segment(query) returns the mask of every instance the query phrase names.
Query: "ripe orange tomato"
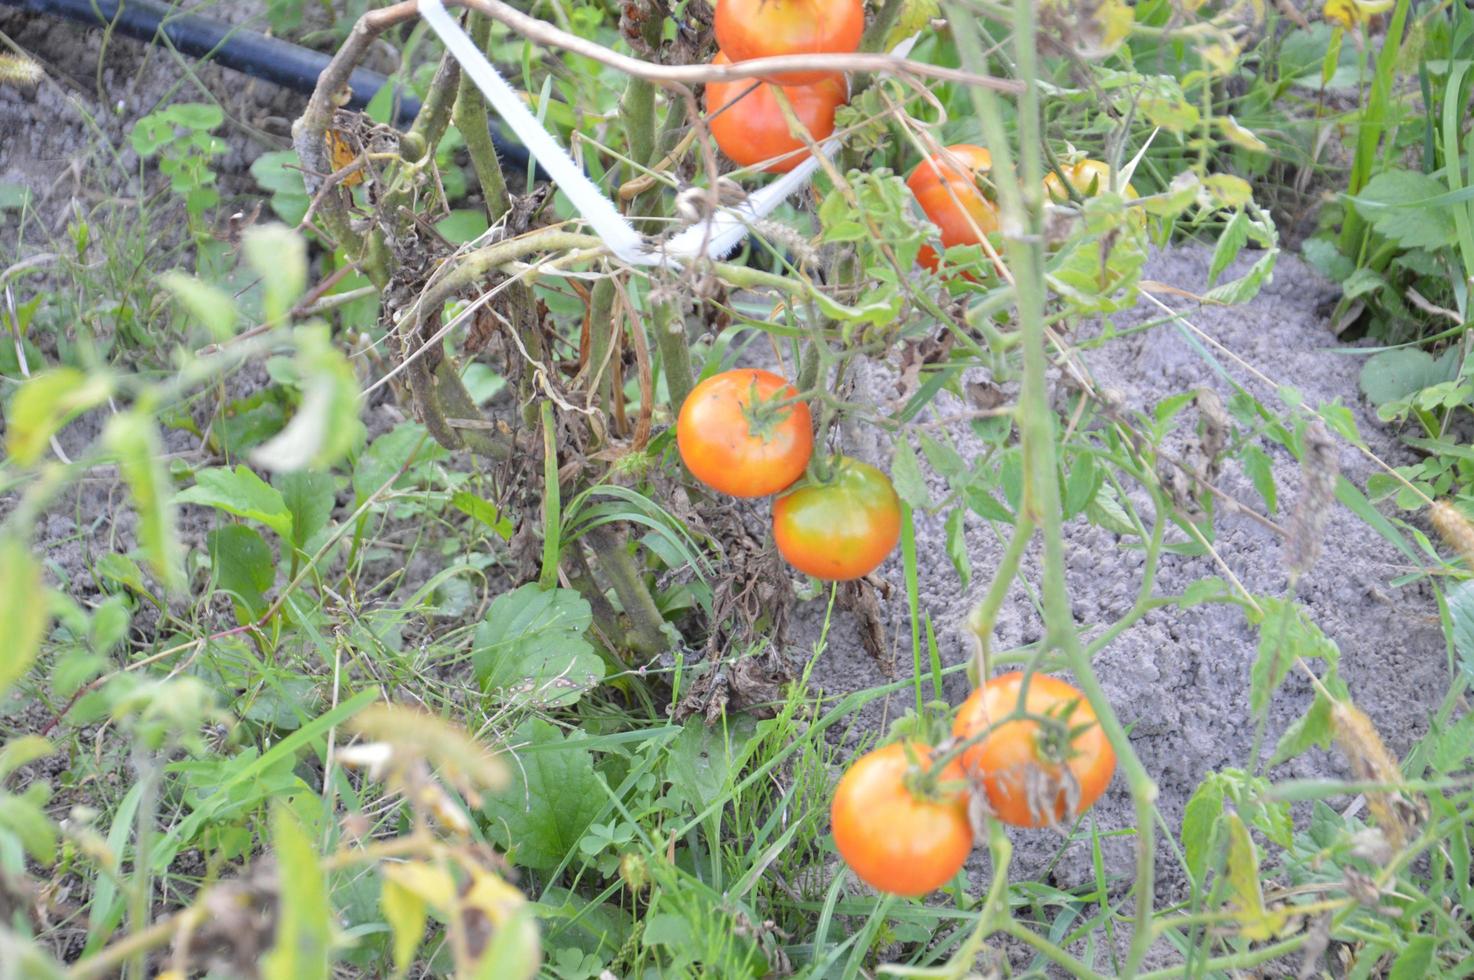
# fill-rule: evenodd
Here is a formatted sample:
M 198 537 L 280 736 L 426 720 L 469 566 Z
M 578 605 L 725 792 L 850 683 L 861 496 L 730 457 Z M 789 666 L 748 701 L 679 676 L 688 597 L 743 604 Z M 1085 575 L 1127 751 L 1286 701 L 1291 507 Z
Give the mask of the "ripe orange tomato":
M 740 166 L 750 166 L 769 161 L 762 169 L 771 172 L 787 172 L 799 164 L 806 156 L 804 143 L 792 134 L 776 98 L 774 86 L 754 79 L 740 79 L 732 82 L 713 82 L 706 85 L 704 97 L 710 131 L 722 152 Z M 847 85 L 842 75 L 829 74 L 811 85 L 782 87 L 796 117 L 815 141 L 822 141 L 833 132 L 835 111 L 847 99 Z M 730 63 L 724 54 L 718 53 L 711 64 L 722 65 Z
M 977 186 L 976 177 L 991 170 L 991 155 L 987 149 L 969 144 L 959 144 L 947 148 L 947 152 L 924 160 L 910 175 L 906 183 L 925 214 L 939 228 L 942 249 L 981 243 L 983 237 L 998 230 L 998 213 L 995 203 Z M 929 246 L 923 246 L 917 261 L 934 272 L 938 265 L 938 254 Z
M 832 833 L 840 855 L 859 878 L 876 889 L 908 897 L 921 897 L 945 883 L 962 867 L 973 845 L 966 793 L 943 787 L 936 799 L 919 798 L 906 783 L 910 764 L 903 743 L 893 743 L 865 754 L 850 767 L 838 783 L 831 805 Z M 959 762 L 953 759 L 940 774 L 945 783 L 965 778 Z M 912 741 L 911 747 L 920 765 L 930 764 L 931 746 Z
M 1109 165 L 1101 161 L 1090 159 L 1084 159 L 1073 165 L 1061 164 L 1060 169 L 1076 192 L 1082 196 L 1089 196 L 1112 189 L 1112 171 Z M 1044 186 L 1047 194 L 1054 200 L 1062 203 L 1069 200 L 1069 193 L 1055 172 L 1051 171 L 1044 177 Z M 1127 199 L 1135 198 L 1139 195 L 1129 182 L 1118 190 Z
M 795 569 L 823 580 L 846 581 L 863 577 L 880 565 L 897 544 L 900 532 L 900 503 L 889 477 L 875 467 L 846 457 L 836 457 L 831 479 L 825 483 L 808 483 L 777 499 L 773 506 L 774 535 L 779 552 Z
M 1072 821 L 1102 795 L 1113 775 L 1116 757 L 1088 701 L 1078 689 L 1052 676 L 1036 673 L 1030 678 L 1025 709 L 1031 714 L 1059 718 L 1073 734 L 1068 742 L 1031 719 L 1018 719 L 1002 724 L 962 754 L 963 767 L 972 778 L 980 779 L 995 815 L 1007 824 L 1024 827 L 1044 827 Z M 1024 674 L 1015 671 L 993 678 L 969 696 L 960 709 L 953 726 L 953 736 L 964 740 L 986 730 L 992 720 L 1008 716 L 1018 704 Z
M 809 410 L 802 401 L 786 405 L 777 404 L 797 396 L 797 391 L 780 376 L 763 370 L 741 369 L 719 373 L 699 383 L 684 400 L 677 422 L 677 446 L 683 461 L 697 479 L 714 490 L 740 497 L 759 497 L 782 491 L 801 477 L 812 453 L 812 422 Z
M 777 56 L 825 53 L 849 53 L 857 50 L 863 34 L 865 21 L 863 0 L 717 0 L 713 24 L 719 48 L 734 62 Z M 817 83 L 827 76 L 825 71 L 794 71 L 764 77 L 767 81 L 787 86 Z

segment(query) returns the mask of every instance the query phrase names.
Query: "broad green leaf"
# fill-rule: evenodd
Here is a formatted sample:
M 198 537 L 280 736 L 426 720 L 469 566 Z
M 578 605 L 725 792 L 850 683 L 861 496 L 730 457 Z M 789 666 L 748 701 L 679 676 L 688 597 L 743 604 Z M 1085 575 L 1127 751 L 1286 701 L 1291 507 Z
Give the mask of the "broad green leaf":
M 35 660 L 45 635 L 49 615 L 45 594 L 41 564 L 31 554 L 24 541 L 13 535 L 0 536 L 0 622 L 4 628 L 6 650 L 0 658 L 0 695 L 6 691 L 25 675 Z
M 440 458 L 447 454 L 444 449 L 428 438 L 427 430 L 421 424 L 405 422 L 374 440 L 356 460 L 352 481 L 356 496 L 359 503 L 378 490 L 401 470 L 406 468 L 412 453 L 417 463 Z M 407 479 L 407 475 L 395 481 L 397 486 Z
M 1284 909 L 1269 910 L 1264 907 L 1260 876 L 1259 859 L 1247 827 L 1238 813 L 1228 813 L 1225 819 L 1228 838 L 1228 863 L 1227 872 L 1232 901 L 1237 905 L 1235 917 L 1239 924 L 1239 933 L 1242 938 L 1262 941 L 1273 937 L 1285 926 L 1288 916 Z
M 150 566 L 168 591 L 175 591 L 183 585 L 180 547 L 177 539 L 169 477 L 161 462 L 162 447 L 157 430 L 151 418 L 138 410 L 114 414 L 103 433 L 104 444 L 116 455 L 121 475 L 128 486 L 139 520 L 139 542 Z
M 1334 728 L 1332 720 L 1332 701 L 1318 691 L 1306 713 L 1289 726 L 1279 740 L 1268 765 L 1274 766 L 1300 755 L 1313 746 L 1329 749 L 1334 736 Z
M 750 716 L 741 715 L 729 719 L 726 726 L 708 726 L 696 719 L 688 720 L 679 734 L 667 746 L 666 767 L 671 784 L 671 795 L 683 801 L 692 812 L 703 810 L 725 794 L 752 750 L 755 725 Z
M 485 210 L 478 208 L 453 210 L 445 217 L 436 222 L 434 226 L 437 232 L 448 242 L 453 245 L 458 245 L 473 241 L 488 230 L 488 223 Z
M 1249 218 L 1242 210 L 1237 210 L 1218 237 L 1210 264 L 1207 281 L 1210 286 L 1216 284 L 1219 278 L 1237 256 L 1247 242 Z
M 271 549 L 255 529 L 239 524 L 231 524 L 209 532 L 205 540 L 218 587 L 231 594 L 241 622 L 249 622 L 261 616 L 267 609 L 264 594 L 275 582 L 275 568 Z
M 1426 352 L 1415 347 L 1379 352 L 1369 358 L 1363 366 L 1360 376 L 1360 385 L 1363 392 L 1372 403 L 1378 406 L 1405 398 L 1428 387 L 1451 379 L 1452 375 L 1448 366 L 1441 360 L 1437 361 Z
M 896 443 L 891 466 L 891 478 L 898 496 L 915 510 L 929 510 L 932 504 L 924 477 L 909 437 L 904 435 Z
M 1262 620 L 1254 613 L 1259 632 L 1259 640 L 1256 659 L 1251 671 L 1250 708 L 1256 714 L 1266 710 L 1271 696 L 1283 681 L 1296 657 L 1322 659 L 1332 666 L 1339 664 L 1340 651 L 1334 643 L 1322 633 L 1303 608 L 1294 602 L 1261 595 L 1256 599 L 1263 612 Z
M 1279 252 L 1277 248 L 1265 251 L 1249 270 L 1239 279 L 1214 287 L 1204 294 L 1204 299 L 1210 302 L 1225 305 L 1235 305 L 1244 303 L 1254 298 L 1273 272 Z
M 325 878 L 320 868 L 318 855 L 307 833 L 290 807 L 278 802 L 273 806 L 271 823 L 272 845 L 275 852 L 279 894 L 275 946 L 261 963 L 263 980 L 328 980 L 330 973 L 331 918 L 332 908 Z
M 1277 498 L 1277 490 L 1273 474 L 1272 463 L 1268 455 L 1258 445 L 1249 444 L 1244 447 L 1240 455 L 1240 464 L 1263 500 L 1270 515 L 1276 514 L 1278 509 Z
M 242 237 L 242 252 L 247 265 L 261 278 L 263 315 L 268 323 L 282 322 L 306 289 L 307 268 L 306 241 L 299 233 L 278 222 L 252 226 Z
M 457 491 L 452 495 L 451 502 L 454 507 L 488 527 L 504 540 L 510 540 L 515 528 L 510 518 L 498 510 L 493 504 L 474 494 L 464 491 Z
M 204 325 L 216 341 L 225 341 L 233 335 L 237 315 L 234 301 L 229 294 L 194 277 L 172 269 L 160 276 L 160 282 L 194 318 Z
M 531 719 L 518 728 L 512 744 L 520 746 L 518 764 L 510 766 L 513 776 L 511 786 L 482 804 L 488 837 L 507 852 L 512 863 L 538 870 L 554 870 L 577 845 L 594 818 L 603 810 L 608 798 L 601 785 L 601 777 L 595 773 L 592 753 L 576 738 L 565 738 L 556 727 L 540 719 Z
M 301 222 L 310 204 L 301 171 L 297 169 L 298 161 L 296 153 L 290 150 L 262 153 L 250 166 L 251 174 L 262 188 L 272 193 L 271 204 L 278 218 L 290 226 L 295 226 Z
M 544 590 L 532 582 L 496 598 L 475 634 L 472 649 L 473 666 L 484 691 L 500 691 L 504 697 L 535 705 L 564 706 L 574 703 L 605 676 L 603 661 L 584 637 L 592 618 L 589 603 L 574 591 L 563 589 Z
M 292 516 L 286 505 L 280 492 L 260 478 L 255 472 L 241 463 L 232 470 L 223 467 L 202 470 L 196 473 L 196 484 L 177 495 L 176 501 L 213 507 L 238 517 L 256 521 L 270 528 L 287 541 L 292 540 Z
M 1210 774 L 1196 789 L 1185 806 L 1181 835 L 1187 869 L 1194 880 L 1201 883 L 1206 875 L 1208 859 L 1211 854 L 1215 830 L 1224 811 L 1224 785 L 1216 774 Z
M 1448 190 L 1442 182 L 1426 174 L 1402 169 L 1388 169 L 1371 178 L 1358 195 L 1350 198 L 1356 209 L 1379 233 L 1401 247 L 1437 249 L 1454 244 L 1456 237 L 1452 208 L 1434 202 Z
M 63 367 L 36 374 L 15 393 L 6 414 L 6 452 L 17 465 L 28 466 L 39 460 L 46 450 L 51 438 L 75 416 L 106 401 L 113 389 L 111 376 L 101 373 L 88 374 L 73 368 Z
M 1394 961 L 1387 975 L 1387 980 L 1420 980 L 1431 975 L 1429 972 L 1433 965 L 1434 955 L 1438 947 L 1438 939 L 1431 935 L 1415 935 L 1408 938 L 1406 945 Z
M 300 549 L 320 530 L 327 524 L 335 505 L 335 481 L 330 474 L 307 469 L 278 475 L 273 482 L 282 496 L 284 504 L 292 518 L 292 544 Z
M 1447 600 L 1452 621 L 1454 646 L 1464 673 L 1474 680 L 1474 581 L 1465 581 L 1447 592 Z
M 1091 453 L 1083 452 L 1074 455 L 1069 462 L 1063 485 L 1063 500 L 1064 516 L 1066 520 L 1071 519 L 1086 509 L 1095 497 L 1099 488 L 1104 481 L 1104 473 L 1099 470 Z

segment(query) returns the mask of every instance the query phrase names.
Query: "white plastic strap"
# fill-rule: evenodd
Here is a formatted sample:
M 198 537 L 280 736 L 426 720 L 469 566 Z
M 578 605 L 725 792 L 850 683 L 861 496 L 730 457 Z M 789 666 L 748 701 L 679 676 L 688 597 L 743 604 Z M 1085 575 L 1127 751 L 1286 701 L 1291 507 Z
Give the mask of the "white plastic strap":
M 418 0 L 421 15 L 501 117 L 615 257 L 630 265 L 678 266 L 701 253 L 715 260 L 729 254 L 745 235 L 749 224 L 770 214 L 787 197 L 806 186 L 820 163 L 813 156 L 749 196 L 740 206 L 722 209 L 655 248 L 631 225 L 610 200 L 558 144 L 445 9 L 441 0 Z M 918 35 L 903 40 L 891 53 L 905 57 L 917 41 Z M 826 157 L 832 157 L 841 143 L 837 137 L 826 140 L 819 148 Z

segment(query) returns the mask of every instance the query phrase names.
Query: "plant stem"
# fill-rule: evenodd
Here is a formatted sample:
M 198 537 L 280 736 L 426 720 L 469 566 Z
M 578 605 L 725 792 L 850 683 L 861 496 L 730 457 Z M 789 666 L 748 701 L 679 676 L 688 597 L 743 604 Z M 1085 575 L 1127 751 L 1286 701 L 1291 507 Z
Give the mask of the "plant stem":
M 461 77 L 452 119 L 464 139 L 481 189 L 489 222 L 495 224 L 510 208 L 510 198 L 502 169 L 486 123 L 487 115 L 485 100 L 479 89 L 467 75 Z M 470 37 L 480 51 L 485 52 L 489 46 L 492 23 L 489 18 L 470 13 Z
M 666 648 L 662 618 L 644 581 L 639 568 L 628 552 L 623 536 L 607 524 L 586 531 L 598 557 L 600 568 L 608 579 L 620 601 L 630 625 L 627 637 L 631 650 L 638 655 L 648 657 L 658 654 Z
M 694 377 L 684 319 L 674 300 L 653 303 L 653 323 L 656 345 L 660 353 L 667 388 L 669 409 L 673 417 L 678 415 L 685 398 L 694 385 Z

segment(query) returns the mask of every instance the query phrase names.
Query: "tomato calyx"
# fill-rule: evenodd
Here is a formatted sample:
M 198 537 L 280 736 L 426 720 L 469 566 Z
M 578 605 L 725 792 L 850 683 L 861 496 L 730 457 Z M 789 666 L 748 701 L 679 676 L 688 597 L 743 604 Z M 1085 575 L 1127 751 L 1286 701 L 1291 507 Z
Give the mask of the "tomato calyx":
M 944 773 L 955 757 L 955 753 L 944 748 L 931 754 L 924 760 L 917 754 L 915 745 L 910 738 L 901 743 L 908 762 L 908 767 L 902 781 L 907 792 L 918 802 L 947 803 L 969 788 L 967 781 L 948 780 L 943 778 Z
M 781 389 L 765 397 L 759 393 L 757 380 L 754 376 L 749 386 L 747 399 L 741 410 L 751 435 L 766 443 L 775 437 L 777 427 L 790 418 L 796 405 L 803 400 L 798 396 L 786 397 Z

